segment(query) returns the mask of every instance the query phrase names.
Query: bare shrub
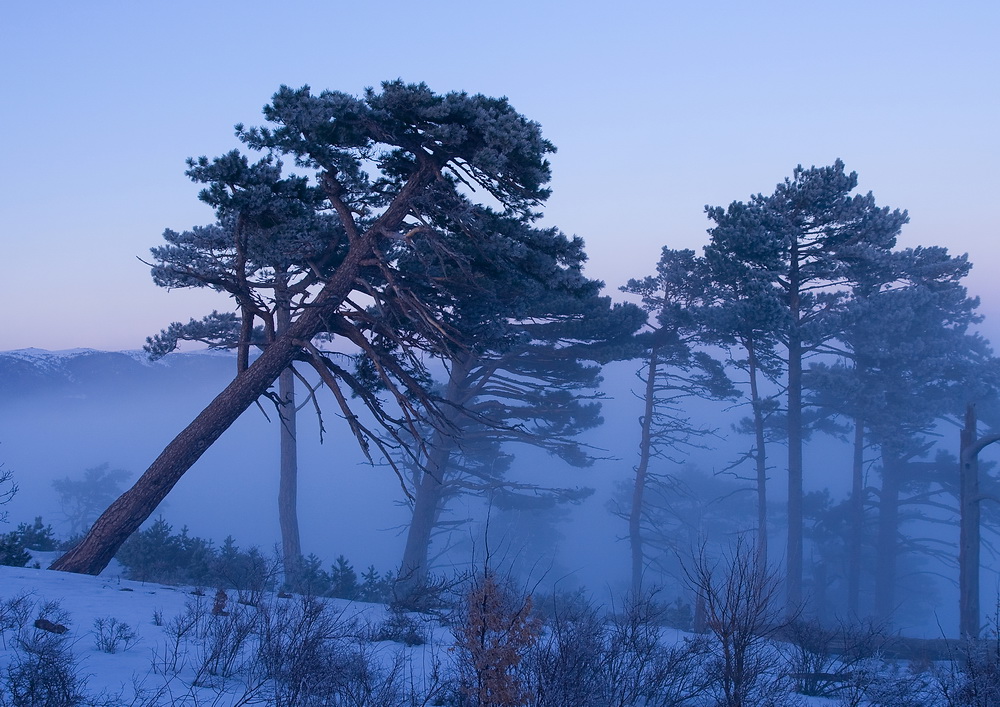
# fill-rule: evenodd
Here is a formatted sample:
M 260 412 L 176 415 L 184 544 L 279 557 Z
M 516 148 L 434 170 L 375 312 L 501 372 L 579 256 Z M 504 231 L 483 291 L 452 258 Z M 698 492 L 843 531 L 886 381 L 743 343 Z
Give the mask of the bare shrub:
M 80 674 L 67 637 L 35 629 L 16 640 L 12 658 L 6 669 L 3 704 L 13 707 L 73 707 L 84 703 L 86 679 Z
M 343 639 L 345 631 L 340 615 L 331 611 L 326 603 L 314 597 L 304 595 L 295 602 L 273 602 L 264 605 L 261 610 L 260 632 L 257 656 L 264 673 L 272 683 L 274 705 L 296 705 L 311 697 L 316 698 L 331 691 L 327 672 L 336 668 L 334 655 L 336 651 L 335 643 Z
M 313 597 L 302 597 L 296 602 L 272 602 L 261 606 L 256 667 L 268 681 L 266 693 L 269 704 L 284 707 L 296 705 L 336 705 L 346 707 L 403 707 L 409 703 L 403 681 L 403 658 L 399 652 L 387 658 L 367 641 L 368 631 L 361 631 L 355 621 L 346 619 L 327 602 Z
M 881 664 L 875 663 L 871 664 L 866 679 L 867 683 L 864 688 L 863 699 L 853 704 L 869 707 L 927 707 L 940 704 L 933 693 L 933 683 L 931 675 L 913 666 L 901 666 L 895 663 L 882 661 Z M 997 702 L 971 703 L 961 702 L 962 707 L 975 707 L 980 704 L 995 706 Z
M 34 601 L 29 593 L 23 592 L 0 603 L 0 641 L 5 649 L 7 646 L 7 634 L 12 633 L 17 636 L 26 626 L 34 606 Z
M 153 651 L 153 671 L 163 675 L 177 675 L 183 668 L 187 661 L 188 648 L 191 640 L 196 637 L 200 625 L 207 612 L 206 606 L 201 598 L 186 602 L 185 611 L 169 620 L 164 627 L 166 639 L 164 643 Z
M 139 638 L 137 634 L 127 623 L 121 622 L 112 617 L 95 618 L 93 633 L 96 647 L 104 653 L 115 654 L 120 650 L 125 651 L 135 645 Z
M 588 707 L 595 704 L 603 687 L 602 654 L 605 635 L 605 624 L 594 605 L 581 594 L 564 594 L 551 597 L 539 606 L 545 627 L 525 659 L 525 670 L 530 681 L 532 707 Z
M 995 637 L 981 639 L 965 639 L 945 667 L 940 667 L 935 671 L 934 680 L 937 691 L 948 707 L 993 707 L 1000 704 L 1000 641 Z
M 704 607 L 706 627 L 715 640 L 711 644 L 714 659 L 708 668 L 719 705 L 727 707 L 758 707 L 795 704 L 791 694 L 792 683 L 784 673 L 781 657 L 771 639 L 784 624 L 777 601 L 779 584 L 775 572 L 758 566 L 755 547 L 741 537 L 719 561 L 712 561 L 703 546 L 692 566 L 685 566 L 686 580 Z
M 833 626 L 826 626 L 815 619 L 794 619 L 782 628 L 778 636 L 784 641 L 783 648 L 789 665 L 790 675 L 796 682 L 796 691 L 809 696 L 836 697 L 845 692 L 856 693 L 859 686 L 858 679 L 863 683 L 869 680 L 868 673 L 875 664 L 871 660 L 879 655 L 889 639 L 882 625 L 870 621 L 854 624 L 840 622 Z
M 628 597 L 621 613 L 615 616 L 611 622 L 602 657 L 602 671 L 604 675 L 604 689 L 601 703 L 610 707 L 626 707 L 630 705 L 642 705 L 646 707 L 669 707 L 685 704 L 708 690 L 711 683 L 701 666 L 708 655 L 707 644 L 703 639 L 686 640 L 678 645 L 668 646 L 663 643 L 661 626 L 664 619 L 664 606 L 655 602 L 652 594 L 638 597 Z
M 197 630 L 199 642 L 197 646 L 195 668 L 197 673 L 196 684 L 212 685 L 214 681 L 210 678 L 228 678 L 243 672 L 252 655 L 252 646 L 250 640 L 254 635 L 256 627 L 256 613 L 255 608 L 238 604 L 230 611 L 220 615 L 204 612 Z

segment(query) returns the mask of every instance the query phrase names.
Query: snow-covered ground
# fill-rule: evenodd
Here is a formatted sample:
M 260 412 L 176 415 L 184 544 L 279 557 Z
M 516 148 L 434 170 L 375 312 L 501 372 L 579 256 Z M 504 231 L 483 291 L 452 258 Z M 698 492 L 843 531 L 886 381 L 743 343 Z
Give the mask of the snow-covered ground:
M 69 649 L 72 672 L 84 681 L 88 696 L 103 695 L 97 704 L 130 705 L 205 705 L 276 704 L 253 661 L 257 639 L 248 638 L 244 650 L 233 653 L 234 662 L 244 666 L 227 677 L 226 657 L 212 656 L 212 638 L 197 634 L 210 625 L 227 626 L 229 644 L 236 642 L 241 617 L 270 611 L 272 630 L 288 630 L 301 613 L 303 597 L 268 594 L 258 598 L 258 608 L 238 603 L 245 595 L 229 592 L 225 617 L 212 616 L 216 590 L 143 583 L 122 579 L 111 571 L 97 577 L 30 568 L 0 566 L 0 674 L 9 682 L 9 671 L 31 658 L 31 652 L 23 650 L 26 642 L 52 640 Z M 437 625 L 422 627 L 431 639 L 427 645 L 408 647 L 402 643 L 374 640 L 373 634 L 389 615 L 384 606 L 334 599 L 321 599 L 335 639 L 351 656 L 364 655 L 375 672 L 371 677 L 378 682 L 380 670 L 395 677 L 400 686 L 422 690 L 425 675 L 430 676 L 435 662 L 449 657 L 440 648 L 451 640 L 449 631 Z M 38 617 L 68 627 L 62 636 L 35 627 Z M 123 634 L 112 654 L 98 645 L 103 636 L 106 650 L 116 629 Z M 185 622 L 200 618 L 202 623 L 178 639 Z M 59 553 L 34 553 L 40 564 Z M 0 705 L 3 701 L 5 688 L 0 686 Z M 130 633 L 135 639 L 123 640 Z
M 294 691 L 324 680 L 340 681 L 334 689 L 354 690 L 353 696 L 314 703 L 371 707 L 455 704 L 427 698 L 428 694 L 448 695 L 442 676 L 454 673 L 455 633 L 435 620 L 416 614 L 393 614 L 385 605 L 264 593 L 229 592 L 222 607 L 214 589 L 170 586 L 124 580 L 115 562 L 102 576 L 94 577 L 39 569 L 0 566 L 0 705 L 57 705 L 44 693 L 59 670 L 57 656 L 63 650 L 63 674 L 76 678 L 90 700 L 71 704 L 142 707 L 165 705 L 306 705 Z M 929 706 L 943 703 L 933 698 L 927 680 L 919 691 L 925 698 L 904 693 L 911 681 L 907 667 L 873 659 L 867 680 L 878 684 L 879 698 L 828 699 L 788 694 L 769 704 L 819 707 L 837 705 Z M 16 681 L 22 690 L 42 690 L 42 698 L 18 702 L 9 698 Z M 688 635 L 674 629 L 659 629 L 661 643 L 680 646 Z M 428 642 L 409 646 L 402 638 L 413 628 Z M 40 618 L 67 628 L 59 635 L 39 627 Z M 696 670 L 712 669 L 708 653 L 695 659 Z M 33 553 L 38 564 L 46 566 L 58 553 Z M 713 704 L 712 698 L 704 696 L 692 704 Z M 43 687 L 29 685 L 40 676 Z

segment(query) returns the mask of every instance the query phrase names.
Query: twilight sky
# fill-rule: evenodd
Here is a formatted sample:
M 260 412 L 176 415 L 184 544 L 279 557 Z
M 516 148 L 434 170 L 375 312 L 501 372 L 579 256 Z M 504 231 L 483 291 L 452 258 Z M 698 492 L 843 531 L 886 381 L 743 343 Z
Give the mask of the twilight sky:
M 1000 2 L 976 0 L 949 4 L 916 0 L 817 2 L 525 2 L 340 2 L 176 1 L 165 3 L 53 1 L 42 3 L 4 3 L 0 11 L 0 121 L 6 141 L 0 173 L 0 296 L 3 300 L 0 351 L 25 347 L 133 349 L 166 324 L 229 306 L 217 294 L 157 289 L 142 262 L 166 226 L 179 230 L 213 220 L 183 172 L 186 156 L 218 155 L 237 145 L 232 124 L 261 122 L 260 110 L 280 84 L 356 92 L 387 79 L 427 82 L 434 91 L 462 90 L 509 97 L 519 111 L 539 123 L 559 149 L 545 222 L 585 238 L 590 256 L 589 274 L 616 288 L 629 277 L 651 274 L 661 246 L 700 248 L 706 242 L 704 208 L 771 191 L 797 165 L 825 165 L 840 157 L 881 204 L 910 210 L 901 245 L 944 245 L 975 262 L 969 288 L 983 297 L 984 333 L 1000 343 L 1000 283 L 994 272 L 1000 251 L 1000 227 L 992 211 L 1000 183 Z

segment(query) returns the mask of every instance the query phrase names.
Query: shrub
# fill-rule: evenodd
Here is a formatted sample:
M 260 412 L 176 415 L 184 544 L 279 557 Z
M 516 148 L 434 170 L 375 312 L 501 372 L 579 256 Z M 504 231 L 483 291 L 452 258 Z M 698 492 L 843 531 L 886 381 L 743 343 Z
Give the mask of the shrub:
M 537 641 L 540 633 L 541 621 L 532 614 L 532 599 L 514 590 L 509 583 L 503 582 L 488 568 L 474 582 L 466 596 L 460 622 L 453 630 L 456 641 L 458 676 L 461 691 L 470 707 L 515 707 L 529 703 L 529 694 L 521 663 Z
M 95 618 L 93 631 L 96 647 L 103 652 L 111 654 L 130 649 L 138 640 L 138 635 L 127 623 L 121 622 L 112 617 Z
M 709 667 L 720 707 L 736 707 L 795 704 L 790 694 L 792 685 L 784 673 L 780 658 L 769 639 L 783 626 L 777 601 L 779 584 L 774 572 L 757 566 L 757 554 L 752 545 L 739 538 L 720 562 L 711 562 L 704 548 L 695 559 L 693 567 L 685 567 L 687 581 L 704 607 L 707 628 L 714 637 L 714 659 Z
M 24 567 L 31 560 L 31 556 L 25 548 L 22 542 L 20 534 L 15 531 L 4 534 L 0 534 L 0 565 L 19 567 Z
M 36 604 L 24 594 L 4 603 L 3 608 L 8 620 L 5 624 L 15 630 L 12 655 L 4 676 L 5 689 L 0 694 L 9 698 L 11 707 L 43 705 L 47 707 L 69 707 L 83 703 L 86 679 L 80 675 L 71 648 L 71 643 L 65 625 L 70 622 L 68 615 L 57 602 L 45 602 L 37 606 L 37 618 L 32 629 L 28 625 L 29 616 L 36 610 Z
M 6 693 L 10 695 L 10 705 L 17 706 L 72 707 L 83 703 L 86 680 L 80 675 L 69 644 L 65 636 L 37 630 L 17 640 L 12 660 L 7 666 L 5 680 Z
M 31 525 L 24 523 L 19 524 L 15 532 L 20 536 L 21 544 L 28 549 L 38 551 L 47 552 L 56 550 L 59 546 L 59 542 L 54 535 L 54 531 L 51 525 L 44 525 L 40 516 L 37 516 Z
M 426 644 L 429 639 L 428 633 L 422 621 L 407 613 L 399 607 L 391 607 L 389 615 L 385 620 L 379 623 L 371 633 L 371 639 L 375 641 L 392 641 L 413 647 Z

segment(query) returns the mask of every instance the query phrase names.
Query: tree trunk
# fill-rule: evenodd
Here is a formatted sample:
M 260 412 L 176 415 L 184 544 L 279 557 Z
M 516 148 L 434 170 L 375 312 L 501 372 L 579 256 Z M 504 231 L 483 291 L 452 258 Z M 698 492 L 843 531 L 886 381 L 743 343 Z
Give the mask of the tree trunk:
M 847 599 L 849 619 L 854 620 L 860 619 L 860 583 L 864 529 L 864 489 L 863 466 L 864 444 L 864 423 L 858 416 L 855 420 L 855 428 L 852 473 L 852 488 L 850 506 L 850 539 L 848 563 Z
M 875 582 L 875 615 L 880 621 L 888 622 L 895 608 L 895 588 L 898 547 L 900 483 L 902 461 L 894 453 L 883 450 L 883 476 L 879 507 L 879 521 L 877 541 L 877 562 Z
M 316 298 L 283 335 L 276 338 L 255 362 L 242 372 L 171 442 L 141 477 L 98 518 L 81 542 L 53 563 L 51 569 L 97 575 L 105 568 L 122 544 L 153 512 L 183 475 L 201 456 L 273 383 L 292 362 L 300 349 L 299 341 L 309 341 L 325 328 L 325 316 L 335 311 L 352 290 L 361 262 L 372 253 L 372 238 L 355 242 L 337 271 Z
M 433 533 L 441 513 L 447 484 L 448 469 L 452 451 L 459 442 L 460 434 L 458 423 L 459 409 L 470 402 L 468 396 L 468 380 L 476 360 L 468 355 L 453 358 L 448 384 L 445 392 L 444 427 L 452 426 L 456 429 L 445 432 L 436 429 L 429 447 L 428 458 L 424 468 L 419 471 L 419 483 L 415 485 L 413 512 L 395 588 L 397 599 L 404 599 L 420 588 L 426 581 L 429 568 L 429 552 Z
M 787 402 L 788 446 L 788 526 L 787 549 L 787 610 L 790 617 L 796 615 L 802 607 L 803 551 L 803 518 L 802 407 L 802 343 L 799 329 L 800 319 L 800 294 L 798 290 L 800 281 L 797 245 L 793 241 L 790 257 L 789 282 L 789 297 L 791 324 L 788 336 L 788 381 Z
M 279 377 L 280 422 L 280 469 L 278 503 L 279 524 L 282 542 L 282 551 L 286 577 L 293 574 L 298 565 L 302 554 L 301 550 L 299 526 L 297 515 L 297 453 L 294 375 L 290 367 L 284 370 Z
M 290 364 L 280 375 L 278 380 L 280 445 L 278 512 L 282 546 L 282 556 L 286 580 L 294 575 L 300 563 L 301 549 L 299 525 L 297 515 L 297 456 L 295 378 Z M 291 326 L 291 304 L 283 293 L 277 300 L 276 315 L 277 335 L 281 335 Z
M 658 366 L 658 348 L 654 345 L 651 350 L 647 368 L 647 375 L 644 404 L 644 414 L 641 420 L 640 459 L 636 469 L 629 520 L 629 538 L 631 554 L 631 585 L 634 598 L 640 597 L 644 560 L 643 545 L 641 531 L 641 521 L 649 466 L 652 453 L 652 421 L 655 403 L 655 382 Z
M 755 461 L 757 485 L 757 500 L 758 522 L 756 547 L 758 566 L 758 571 L 763 571 L 767 565 L 768 546 L 767 527 L 767 496 L 766 492 L 767 474 L 764 418 L 758 383 L 758 369 L 753 342 L 749 342 L 746 346 L 748 354 L 748 363 L 755 436 Z
M 440 514 L 446 486 L 444 482 L 452 446 L 435 434 L 435 444 L 426 468 L 420 474 L 420 484 L 415 488 L 413 511 L 410 524 L 408 528 L 404 552 L 395 586 L 396 599 L 406 599 L 425 584 L 428 575 L 429 553 L 433 532 Z
M 969 405 L 966 412 L 965 425 L 961 433 L 960 477 L 960 542 L 959 546 L 960 638 L 979 638 L 980 624 L 980 513 L 978 463 L 978 452 L 972 448 L 976 443 L 976 415 L 974 406 Z

